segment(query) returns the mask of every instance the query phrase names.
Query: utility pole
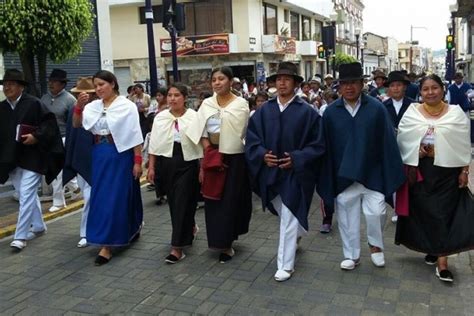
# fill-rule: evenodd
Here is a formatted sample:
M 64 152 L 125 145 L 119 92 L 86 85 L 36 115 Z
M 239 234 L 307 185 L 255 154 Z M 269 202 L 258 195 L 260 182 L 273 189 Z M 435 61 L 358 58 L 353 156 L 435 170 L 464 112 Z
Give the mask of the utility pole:
M 155 97 L 158 86 L 156 58 L 154 41 L 153 22 L 154 18 L 153 15 L 153 11 L 152 7 L 151 0 L 145 0 L 145 16 L 147 27 L 148 56 L 149 60 L 150 88 L 150 94 Z
M 172 53 L 173 77 L 173 81 L 176 82 L 180 81 L 178 69 L 177 48 L 176 41 L 177 29 L 176 31 L 175 20 L 176 15 L 175 11 L 176 5 L 176 0 L 168 0 L 166 2 L 170 4 L 165 6 L 164 5 L 163 9 L 167 13 L 165 13 L 169 18 L 166 28 L 170 34 L 171 39 Z M 165 4 L 165 1 L 163 3 Z

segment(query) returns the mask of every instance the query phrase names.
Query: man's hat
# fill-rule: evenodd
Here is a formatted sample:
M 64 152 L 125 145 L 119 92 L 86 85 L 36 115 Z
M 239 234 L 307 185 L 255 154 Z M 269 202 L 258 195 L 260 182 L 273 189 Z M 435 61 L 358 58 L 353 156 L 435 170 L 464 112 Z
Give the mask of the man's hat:
M 386 76 L 385 72 L 379 69 L 372 71 L 373 78 L 374 80 L 378 78 L 382 78 L 386 80 L 387 80 L 387 76 Z
M 234 77 L 233 79 L 233 83 L 241 83 L 240 79 L 238 77 Z
M 50 75 L 48 80 L 51 81 L 58 81 L 66 83 L 68 81 L 67 76 L 67 72 L 61 69 L 53 69 Z
M 313 82 L 317 82 L 317 83 L 321 84 L 321 78 L 315 75 L 315 76 L 312 77 L 309 81 L 309 83 Z
M 401 71 L 393 71 L 389 73 L 387 81 L 385 82 L 385 86 L 387 86 L 388 87 L 391 83 L 396 82 L 401 82 L 405 84 L 405 85 L 409 85 L 411 83 L 407 78 L 405 74 Z
M 304 81 L 304 78 L 298 75 L 297 68 L 297 67 L 294 63 L 288 62 L 282 62 L 278 65 L 278 69 L 276 73 L 270 76 L 267 80 L 274 81 L 276 81 L 277 76 L 280 75 L 286 75 L 293 76 L 293 77 L 297 83 L 300 83 Z
M 339 67 L 339 77 L 338 82 L 351 81 L 356 80 L 360 80 L 364 78 L 362 67 L 360 63 L 358 62 L 351 62 L 353 63 L 341 64 Z
M 0 80 L 0 84 L 3 84 L 4 81 L 15 81 L 19 83 L 24 86 L 28 85 L 28 83 L 25 79 L 23 72 L 20 71 L 16 69 L 7 69 L 4 74 L 4 76 L 2 80 Z
M 324 76 L 324 80 L 329 79 L 334 79 L 332 75 L 331 74 L 327 74 Z
M 76 93 L 84 92 L 88 93 L 92 93 L 95 92 L 95 89 L 92 76 L 88 76 L 90 77 L 79 77 L 78 82 L 77 80 L 76 86 L 71 89 L 71 92 Z
M 417 74 L 413 72 L 411 72 L 407 74 L 408 78 L 417 78 Z

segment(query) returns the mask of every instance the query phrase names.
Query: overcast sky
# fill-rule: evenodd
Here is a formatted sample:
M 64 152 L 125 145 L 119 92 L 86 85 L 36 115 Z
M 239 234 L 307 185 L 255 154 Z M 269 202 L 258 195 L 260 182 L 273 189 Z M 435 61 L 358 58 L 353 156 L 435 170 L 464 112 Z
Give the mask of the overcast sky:
M 364 32 L 371 32 L 383 36 L 390 36 L 395 38 L 400 42 L 410 41 L 410 26 L 419 27 L 424 27 L 427 29 L 417 28 L 413 28 L 413 40 L 418 40 L 421 46 L 428 47 L 434 49 L 443 49 L 445 46 L 445 37 L 448 32 L 447 25 L 450 16 L 449 5 L 456 3 L 456 0 L 363 0 L 365 7 L 364 12 Z M 317 12 L 327 11 L 323 3 L 330 0 L 291 0 L 289 1 Z

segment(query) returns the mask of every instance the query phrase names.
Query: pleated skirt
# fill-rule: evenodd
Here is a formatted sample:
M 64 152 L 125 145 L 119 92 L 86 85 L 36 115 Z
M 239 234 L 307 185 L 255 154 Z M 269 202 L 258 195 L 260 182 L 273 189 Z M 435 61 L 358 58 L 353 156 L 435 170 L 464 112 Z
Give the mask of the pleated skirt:
M 89 244 L 100 246 L 127 246 L 135 236 L 140 232 L 143 220 L 143 209 L 140 189 L 139 180 L 134 179 L 133 174 L 134 157 L 133 148 L 119 154 L 114 144 L 104 143 L 94 145 L 92 156 L 92 183 L 90 209 L 87 224 L 87 239 Z
M 409 216 L 398 216 L 395 243 L 403 245 L 410 249 L 424 253 L 441 256 L 462 252 L 474 248 L 474 200 L 468 188 L 458 189 L 458 179 L 461 168 L 444 168 L 433 165 L 434 158 L 422 158 L 419 163 L 419 168 L 424 180 L 415 184 L 409 191 Z

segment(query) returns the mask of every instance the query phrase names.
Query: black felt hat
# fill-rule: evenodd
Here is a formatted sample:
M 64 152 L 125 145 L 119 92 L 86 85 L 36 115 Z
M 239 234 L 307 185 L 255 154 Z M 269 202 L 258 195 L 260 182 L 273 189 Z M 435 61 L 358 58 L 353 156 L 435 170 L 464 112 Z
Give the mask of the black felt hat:
M 288 62 L 282 62 L 278 65 L 278 69 L 276 73 L 268 77 L 267 80 L 272 81 L 276 81 L 277 76 L 280 75 L 286 75 L 293 76 L 296 82 L 300 83 L 304 81 L 304 78 L 298 75 L 297 68 L 297 67 L 294 63 Z
M 354 63 L 341 64 L 339 67 L 339 75 L 338 82 L 351 81 L 356 80 L 360 80 L 364 78 L 364 76 L 361 64 L 358 62 L 352 62 Z
M 49 81 L 57 81 L 64 82 L 64 83 L 68 81 L 67 76 L 67 72 L 61 69 L 53 69 L 49 77 Z
M 385 84 L 387 86 L 394 82 L 401 82 L 407 85 L 411 84 L 410 83 L 410 81 L 408 80 L 406 75 L 401 71 L 393 71 L 389 73 L 388 78 Z
M 0 84 L 3 84 L 4 81 L 15 81 L 25 86 L 29 83 L 25 80 L 25 78 L 23 72 L 22 72 L 17 69 L 6 69 L 4 76 L 2 80 L 0 80 Z

